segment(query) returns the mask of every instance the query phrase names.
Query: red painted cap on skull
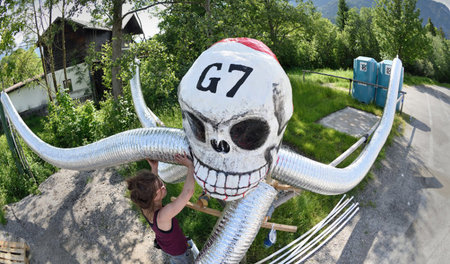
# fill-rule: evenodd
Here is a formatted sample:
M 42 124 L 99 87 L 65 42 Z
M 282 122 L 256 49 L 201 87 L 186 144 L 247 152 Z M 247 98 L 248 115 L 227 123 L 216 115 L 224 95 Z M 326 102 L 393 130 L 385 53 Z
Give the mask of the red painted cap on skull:
M 236 42 L 242 44 L 251 48 L 255 50 L 263 52 L 273 57 L 278 63 L 278 60 L 275 54 L 271 51 L 269 47 L 262 42 L 258 40 L 250 38 L 241 37 L 239 38 L 230 38 L 224 39 L 215 43 L 214 45 L 218 43 L 225 42 Z

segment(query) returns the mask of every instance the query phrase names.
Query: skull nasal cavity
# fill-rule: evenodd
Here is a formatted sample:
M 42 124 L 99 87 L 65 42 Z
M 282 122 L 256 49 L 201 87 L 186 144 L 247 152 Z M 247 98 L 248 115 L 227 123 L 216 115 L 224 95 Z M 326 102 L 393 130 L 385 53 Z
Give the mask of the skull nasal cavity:
M 214 138 L 212 141 L 211 139 L 211 144 L 214 150 L 218 151 L 216 152 L 221 152 L 228 153 L 230 151 L 230 147 L 228 143 L 226 141 L 222 140 L 219 142 L 217 142 Z

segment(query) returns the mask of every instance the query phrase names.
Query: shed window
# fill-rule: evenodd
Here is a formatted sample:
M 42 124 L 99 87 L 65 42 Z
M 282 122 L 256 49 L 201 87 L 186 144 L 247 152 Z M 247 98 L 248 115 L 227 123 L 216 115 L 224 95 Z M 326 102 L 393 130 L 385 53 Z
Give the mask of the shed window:
M 67 79 L 67 81 L 65 80 L 63 81 L 64 89 L 67 91 L 72 92 L 73 90 L 71 79 Z

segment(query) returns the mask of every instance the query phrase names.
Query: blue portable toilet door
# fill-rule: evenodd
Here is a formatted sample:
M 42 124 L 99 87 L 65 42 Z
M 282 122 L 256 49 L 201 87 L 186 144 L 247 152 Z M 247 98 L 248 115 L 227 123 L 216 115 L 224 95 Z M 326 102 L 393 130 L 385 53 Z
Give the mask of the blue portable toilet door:
M 371 83 L 375 84 L 377 80 L 378 63 L 372 58 L 360 56 L 354 60 L 354 66 L 353 79 L 357 81 L 362 81 L 367 83 Z M 353 82 L 352 97 L 361 102 L 368 104 L 374 100 L 375 86 L 364 84 L 365 83 Z
M 390 60 L 384 60 L 379 63 L 380 67 L 378 74 L 378 77 L 377 84 L 387 88 L 389 87 L 391 71 L 392 67 L 392 61 Z M 384 107 L 386 102 L 387 96 L 387 90 L 380 87 L 377 87 L 375 101 L 376 105 L 381 106 L 379 107 Z M 403 76 L 403 66 L 402 68 L 402 72 L 400 78 L 400 82 L 399 93 L 398 98 L 400 95 L 400 91 L 402 90 Z M 397 103 L 397 110 L 399 110 L 401 104 L 399 103 L 401 102 Z

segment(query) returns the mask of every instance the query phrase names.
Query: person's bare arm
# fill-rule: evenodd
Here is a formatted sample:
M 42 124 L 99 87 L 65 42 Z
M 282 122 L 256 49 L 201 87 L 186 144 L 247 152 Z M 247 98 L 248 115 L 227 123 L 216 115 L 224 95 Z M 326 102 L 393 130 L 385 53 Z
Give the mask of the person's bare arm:
M 185 206 L 194 193 L 194 186 L 195 182 L 193 174 L 194 172 L 194 167 L 192 161 L 188 158 L 186 154 L 182 155 L 176 155 L 175 157 L 176 161 L 182 165 L 186 166 L 188 168 L 188 172 L 186 178 L 182 191 L 178 197 L 172 202 L 165 206 L 159 211 L 158 216 L 158 225 L 162 227 L 163 223 L 169 224 L 169 229 L 171 224 L 171 219 L 177 215 Z
M 151 167 L 151 171 L 153 174 L 158 175 L 158 166 L 159 162 L 155 160 L 146 159 L 149 164 Z

